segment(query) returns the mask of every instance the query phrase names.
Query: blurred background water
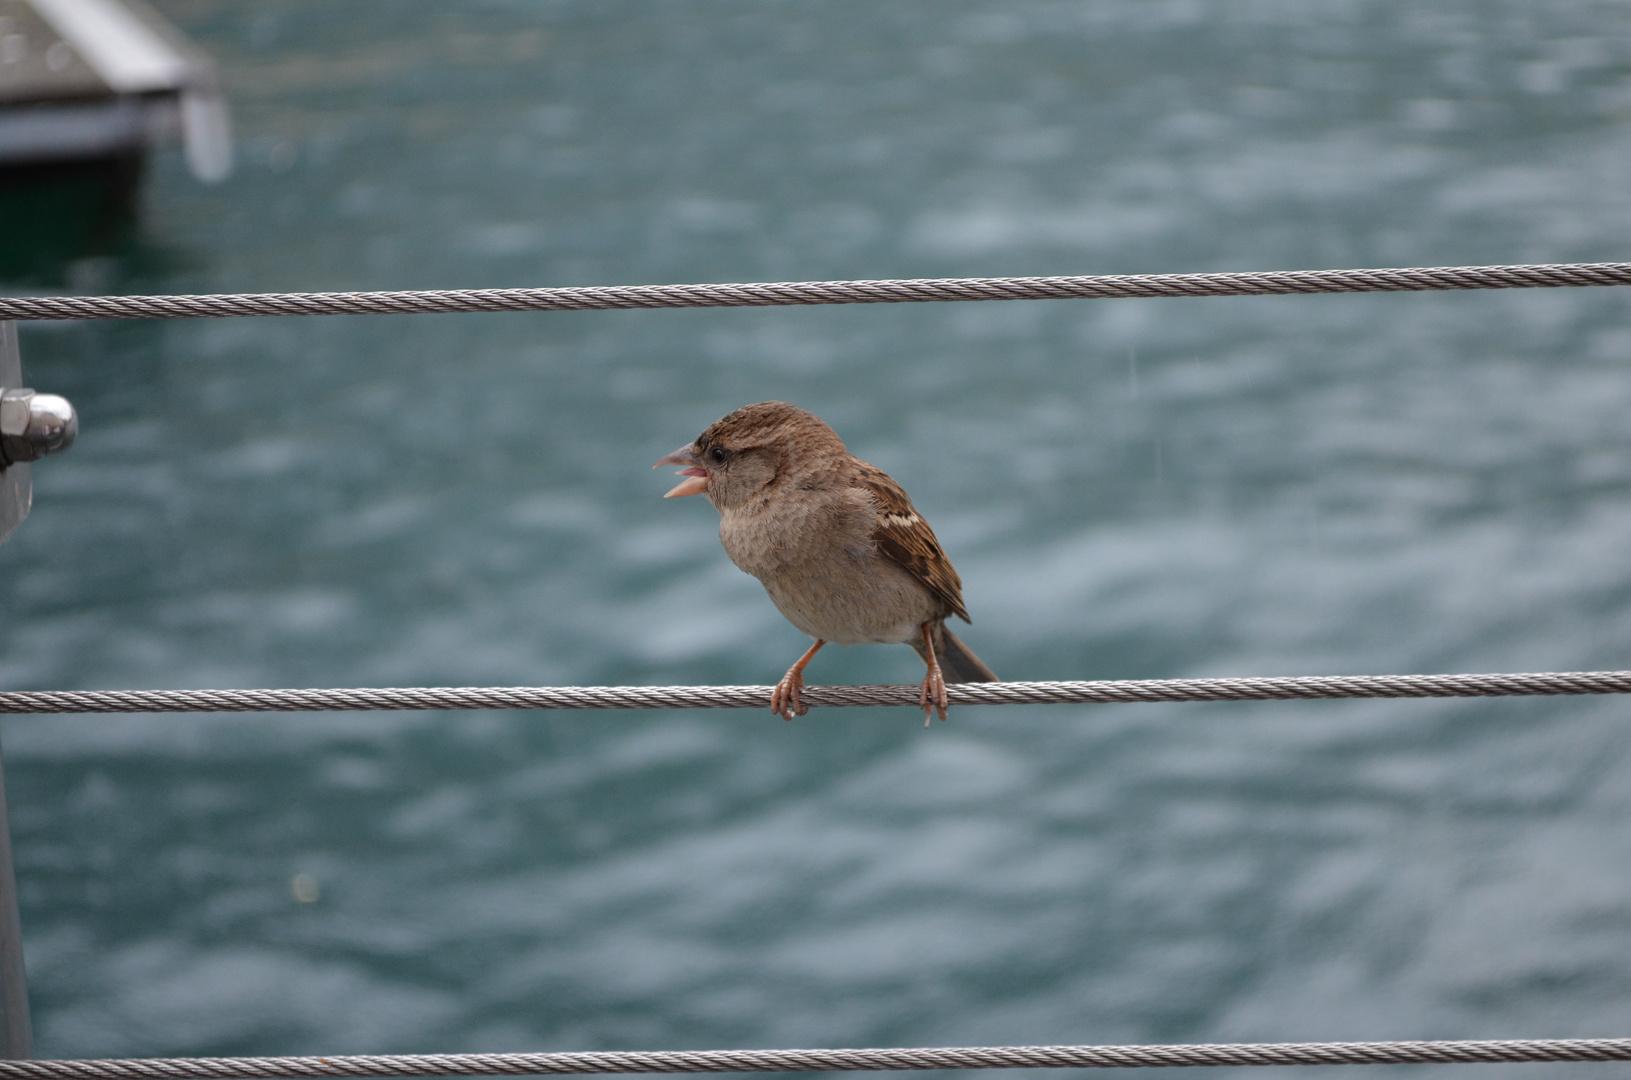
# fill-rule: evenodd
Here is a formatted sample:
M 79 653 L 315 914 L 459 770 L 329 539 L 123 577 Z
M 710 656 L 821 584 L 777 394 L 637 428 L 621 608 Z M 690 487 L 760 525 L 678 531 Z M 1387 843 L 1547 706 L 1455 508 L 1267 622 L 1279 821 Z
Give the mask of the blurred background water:
M 18 688 L 773 682 L 806 644 L 722 553 L 704 501 L 664 502 L 648 463 L 740 403 L 782 397 L 814 410 L 913 493 L 966 579 L 971 645 L 1008 679 L 1631 667 L 1631 290 L 1453 295 L 988 304 L 774 310 L 23 324 L 29 381 L 77 403 L 84 431 L 72 453 L 37 467 L 35 513 L 0 553 L 0 686 Z M 1135 1041 L 1626 1035 L 1631 1002 L 1631 711 L 1620 699 L 959 710 L 926 733 L 911 711 L 826 710 L 786 725 L 766 713 L 452 714 L 8 719 L 3 726 L 39 1052 L 47 1056 Z M 198 187 L 175 154 L 154 161 L 129 247 L 6 285 L 14 292 L 254 291 L 1292 268 L 1625 259 L 1631 242 L 1631 13 L 1620 3 L 1453 0 L 842 0 L 765 2 L 162 0 L 160 7 L 217 58 L 237 118 L 239 165 L 228 183 Z M 903 646 L 825 651 L 814 681 L 917 681 L 922 668 Z

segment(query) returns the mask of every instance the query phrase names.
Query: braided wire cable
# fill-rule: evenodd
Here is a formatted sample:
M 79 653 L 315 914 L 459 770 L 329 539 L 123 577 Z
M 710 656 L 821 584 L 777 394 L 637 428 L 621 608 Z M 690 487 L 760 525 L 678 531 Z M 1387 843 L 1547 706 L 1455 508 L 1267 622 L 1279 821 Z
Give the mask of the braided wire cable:
M 260 712 L 505 709 L 602 709 L 767 708 L 772 686 L 571 686 L 567 687 L 484 687 L 190 690 L 0 691 L 0 714 L 73 713 Z M 1073 704 L 1399 698 L 1446 698 L 1631 694 L 1631 671 L 1490 674 L 1270 677 L 955 684 L 947 687 L 950 703 L 965 705 Z M 918 706 L 920 688 L 914 685 L 812 686 L 803 690 L 804 703 L 813 707 Z
M 1316 1043 L 978 1047 L 944 1048 L 615 1052 L 76 1060 L 0 1060 L 0 1080 L 252 1080 L 282 1078 L 816 1071 L 879 1071 L 933 1069 L 1179 1067 L 1206 1066 L 1599 1062 L 1631 1060 L 1631 1039 L 1555 1039 Z
M 1606 286 L 1631 284 L 1631 262 L 1370 269 L 1126 275 L 921 279 L 404 291 L 143 296 L 72 296 L 0 297 L 0 319 L 31 320 L 481 312 L 810 305 L 1037 299 L 1231 296 Z

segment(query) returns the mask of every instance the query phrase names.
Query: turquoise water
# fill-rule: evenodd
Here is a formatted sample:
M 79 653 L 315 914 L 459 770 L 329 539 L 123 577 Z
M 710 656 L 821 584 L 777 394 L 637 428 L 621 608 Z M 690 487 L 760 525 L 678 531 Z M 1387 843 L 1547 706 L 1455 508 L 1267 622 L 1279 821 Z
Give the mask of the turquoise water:
M 705 502 L 665 502 L 649 463 L 737 404 L 782 397 L 814 410 L 913 493 L 966 580 L 970 645 L 1008 679 L 1631 667 L 1631 290 L 1483 294 L 24 325 L 29 379 L 78 403 L 84 431 L 70 454 L 37 467 L 35 513 L 1 552 L 0 686 L 18 688 L 773 682 L 806 644 L 721 552 Z M 42 1056 L 1625 1035 L 1631 1007 L 1631 709 L 1619 699 L 971 709 L 926 732 L 911 711 L 826 710 L 786 725 L 763 713 L 458 714 L 13 718 L 3 724 L 38 1042 Z M 1623 259 L 1631 249 L 1631 14 L 1609 3 L 890 0 L 483 3 L 166 0 L 161 6 L 220 61 L 241 139 L 234 178 L 201 188 L 172 154 L 153 161 L 138 241 L 125 255 L 64 266 L 66 286 L 84 292 L 250 291 L 1282 268 Z M 815 681 L 916 681 L 922 668 L 903 646 L 824 651 Z

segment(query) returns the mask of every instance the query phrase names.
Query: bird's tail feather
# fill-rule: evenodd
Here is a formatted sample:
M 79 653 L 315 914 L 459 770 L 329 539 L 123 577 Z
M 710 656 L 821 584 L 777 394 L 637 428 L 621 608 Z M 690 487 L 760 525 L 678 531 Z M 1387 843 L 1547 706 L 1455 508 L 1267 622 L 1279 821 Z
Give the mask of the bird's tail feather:
M 991 669 L 982 661 L 952 632 L 940 622 L 933 625 L 932 635 L 936 655 L 947 683 L 987 682 L 1000 681 Z M 910 642 L 915 651 L 927 662 L 922 641 L 914 637 Z

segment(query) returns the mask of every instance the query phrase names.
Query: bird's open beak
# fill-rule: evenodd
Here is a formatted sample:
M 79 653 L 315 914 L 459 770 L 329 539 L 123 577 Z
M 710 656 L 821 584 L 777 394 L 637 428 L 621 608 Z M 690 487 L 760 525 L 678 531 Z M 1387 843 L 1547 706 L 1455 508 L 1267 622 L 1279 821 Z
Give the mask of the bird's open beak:
M 679 474 L 687 478 L 665 494 L 663 498 L 682 497 L 698 494 L 706 491 L 709 475 L 707 470 L 702 467 L 691 452 L 691 444 L 687 444 L 658 460 L 652 468 L 668 465 L 684 466 L 679 470 Z

